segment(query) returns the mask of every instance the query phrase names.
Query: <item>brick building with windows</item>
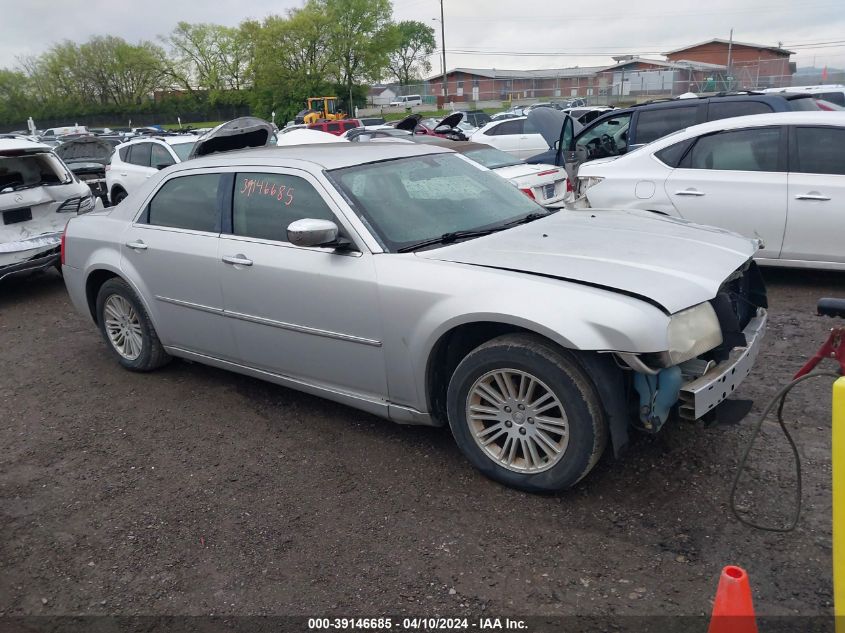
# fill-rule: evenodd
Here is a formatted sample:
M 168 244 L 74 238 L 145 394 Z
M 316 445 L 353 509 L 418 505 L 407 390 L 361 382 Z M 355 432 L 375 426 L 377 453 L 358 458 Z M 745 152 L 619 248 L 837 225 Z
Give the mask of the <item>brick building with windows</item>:
M 778 87 L 791 84 L 791 77 L 795 70 L 795 65 L 789 61 L 793 52 L 777 47 L 715 39 L 668 52 L 664 60 L 643 58 L 631 55 L 614 57 L 614 64 L 608 66 L 559 68 L 528 70 L 455 68 L 447 72 L 446 94 L 452 102 L 495 100 L 558 99 L 600 97 L 610 98 L 678 95 L 688 92 L 703 93 L 729 89 Z M 442 73 L 428 78 L 423 92 L 436 97 L 444 95 Z
M 791 78 L 795 71 L 795 64 L 790 62 L 790 56 L 794 53 L 779 46 L 770 46 L 740 42 L 715 38 L 711 40 L 664 53 L 668 61 L 687 60 L 726 66 L 733 79 L 733 86 L 737 88 L 757 88 L 791 86 Z

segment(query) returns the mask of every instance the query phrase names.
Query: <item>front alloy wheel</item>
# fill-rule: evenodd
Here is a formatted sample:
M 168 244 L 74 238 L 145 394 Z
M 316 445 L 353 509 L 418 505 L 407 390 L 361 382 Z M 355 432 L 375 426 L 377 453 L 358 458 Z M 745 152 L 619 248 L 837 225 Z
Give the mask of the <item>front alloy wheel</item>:
M 519 473 L 537 473 L 553 467 L 565 454 L 569 441 L 568 420 L 562 403 L 548 385 L 528 372 L 508 368 L 487 372 L 478 378 L 470 390 L 466 405 L 466 416 L 473 436 L 479 447 L 502 467 Z
M 579 360 L 578 352 L 569 351 L 538 335 L 527 333 L 516 333 L 497 337 L 472 350 L 457 366 L 448 385 L 447 410 L 450 427 L 459 447 L 472 464 L 488 477 L 510 486 L 534 492 L 552 492 L 572 486 L 587 474 L 597 462 L 605 447 L 608 435 L 606 416 L 595 386 Z

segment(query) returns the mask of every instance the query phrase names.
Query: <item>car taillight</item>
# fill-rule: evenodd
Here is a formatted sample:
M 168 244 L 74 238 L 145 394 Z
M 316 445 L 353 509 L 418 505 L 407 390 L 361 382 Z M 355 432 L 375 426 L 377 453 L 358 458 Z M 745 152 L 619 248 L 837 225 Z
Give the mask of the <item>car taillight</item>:
M 111 164 L 106 164 L 105 166 L 105 170 L 106 172 L 110 171 L 111 168 Z
M 521 191 L 531 199 L 536 201 L 536 198 L 531 188 L 520 188 L 520 192 Z
M 574 190 L 573 184 L 569 178 L 567 178 L 566 181 L 566 192 L 569 193 L 573 192 Z
M 61 236 L 60 245 L 60 261 L 61 265 L 65 265 L 66 255 L 66 242 L 67 224 L 66 224 Z
M 552 169 L 550 170 L 543 171 L 537 173 L 536 176 L 543 176 L 558 173 L 559 169 Z

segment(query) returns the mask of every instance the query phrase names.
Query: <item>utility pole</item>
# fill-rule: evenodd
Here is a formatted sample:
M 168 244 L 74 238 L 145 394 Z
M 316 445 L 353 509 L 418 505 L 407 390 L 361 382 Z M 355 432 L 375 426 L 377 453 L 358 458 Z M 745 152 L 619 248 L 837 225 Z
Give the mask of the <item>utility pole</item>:
M 727 58 L 727 75 L 729 79 L 728 90 L 730 91 L 732 87 L 733 82 L 732 63 L 732 51 L 733 31 L 731 27 L 729 39 L 729 44 Z
M 441 24 L 442 61 L 443 71 L 443 93 L 444 103 L 445 105 L 448 92 L 446 58 L 445 35 L 445 30 L 444 11 L 443 0 L 440 0 Z

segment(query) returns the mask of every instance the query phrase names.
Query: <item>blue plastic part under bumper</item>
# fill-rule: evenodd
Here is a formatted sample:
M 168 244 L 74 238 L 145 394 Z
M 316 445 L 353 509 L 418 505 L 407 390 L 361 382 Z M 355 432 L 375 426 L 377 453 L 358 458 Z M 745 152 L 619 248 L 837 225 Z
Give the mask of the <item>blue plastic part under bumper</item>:
M 670 410 L 678 401 L 683 380 L 680 367 L 675 366 L 662 369 L 656 374 L 635 373 L 634 380 L 634 385 L 640 397 L 639 417 L 643 430 L 650 432 L 658 432 L 668 418 Z

